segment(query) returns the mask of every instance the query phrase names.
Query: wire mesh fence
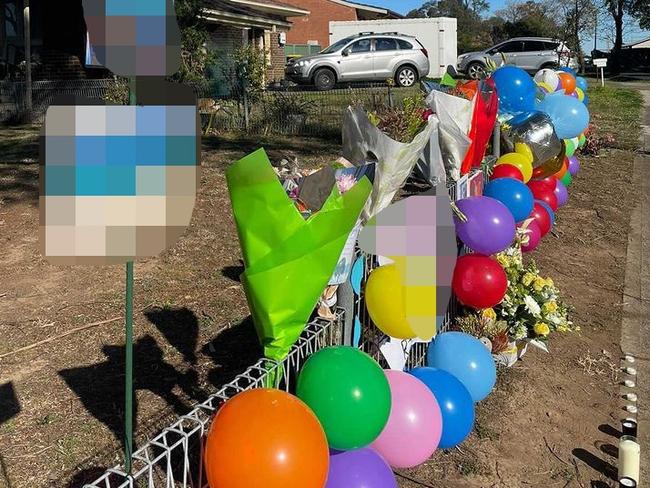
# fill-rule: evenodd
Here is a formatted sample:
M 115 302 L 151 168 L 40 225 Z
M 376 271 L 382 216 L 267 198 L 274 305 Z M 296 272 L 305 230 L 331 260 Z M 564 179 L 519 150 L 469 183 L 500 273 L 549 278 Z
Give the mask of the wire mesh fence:
M 28 118 L 35 122 L 43 122 L 47 109 L 57 97 L 63 95 L 82 96 L 97 99 L 103 99 L 107 91 L 116 84 L 115 80 L 109 79 L 99 79 L 95 80 L 69 80 L 47 81 L 36 81 L 32 83 L 32 109 L 30 114 L 28 110 L 27 93 L 27 84 L 22 81 L 0 81 L 0 122 L 11 123 L 19 123 Z
M 267 90 L 255 95 L 243 92 L 236 95 L 217 96 L 214 89 L 203 87 L 194 87 L 198 97 L 203 127 L 209 133 L 241 131 L 251 134 L 313 136 L 338 138 L 345 111 L 349 105 L 361 104 L 371 111 L 381 111 L 389 108 L 402 106 L 404 99 L 419 94 L 419 88 L 397 88 L 382 83 L 338 88 L 327 92 L 321 92 L 303 87 L 285 87 L 281 89 Z M 108 92 L 117 88 L 121 82 L 113 79 L 88 80 L 37 81 L 32 84 L 32 110 L 28 110 L 26 82 L 0 81 L 0 123 L 17 124 L 29 120 L 39 123 L 43 122 L 47 108 L 61 95 L 81 96 L 94 99 L 104 99 Z
M 303 363 L 316 351 L 327 346 L 341 344 L 341 324 L 343 311 L 339 310 L 334 322 L 318 318 L 308 324 L 303 333 L 285 360 L 280 363 L 267 359 L 262 359 L 253 365 L 202 403 L 146 443 L 132 455 L 133 470 L 131 474 L 126 473 L 120 465 L 108 470 L 103 475 L 91 484 L 84 485 L 84 488 L 128 488 L 141 487 L 156 488 L 160 487 L 171 488 L 204 488 L 208 487 L 203 470 L 203 441 L 210 419 L 223 403 L 240 392 L 261 387 L 274 387 L 289 391 L 293 389 L 296 377 Z
M 402 106 L 405 98 L 415 96 L 420 92 L 419 88 L 397 88 L 384 84 L 340 88 L 323 92 L 307 90 L 302 87 L 288 88 L 281 90 L 269 90 L 261 93 L 254 98 L 244 96 L 237 98 L 222 98 L 215 100 L 215 111 L 210 116 L 209 127 L 216 132 L 238 130 L 254 134 L 273 134 L 306 136 L 339 137 L 344 114 L 348 106 L 360 104 L 370 111 L 380 111 L 390 108 Z

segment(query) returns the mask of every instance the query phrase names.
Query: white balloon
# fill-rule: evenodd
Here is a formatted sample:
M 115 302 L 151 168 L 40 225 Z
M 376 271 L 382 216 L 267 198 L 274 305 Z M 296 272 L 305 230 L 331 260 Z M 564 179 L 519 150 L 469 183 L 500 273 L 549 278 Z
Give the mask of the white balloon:
M 560 79 L 557 73 L 552 69 L 545 68 L 537 72 L 534 77 L 535 82 L 539 83 L 543 83 L 550 88 L 552 92 L 556 91 L 560 84 Z

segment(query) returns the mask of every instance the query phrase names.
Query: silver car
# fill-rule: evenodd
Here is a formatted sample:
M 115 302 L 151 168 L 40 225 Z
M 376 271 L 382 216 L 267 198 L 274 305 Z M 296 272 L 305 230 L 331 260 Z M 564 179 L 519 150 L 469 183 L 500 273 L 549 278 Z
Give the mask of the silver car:
M 576 67 L 577 64 L 573 58 L 570 51 L 564 42 L 551 38 L 529 37 L 518 37 L 500 43 L 484 51 L 466 53 L 458 57 L 457 70 L 465 74 L 472 79 L 477 79 L 485 77 L 488 60 L 493 60 L 498 67 L 502 63 L 515 65 L 532 73 L 544 68 L 552 68 L 562 66 Z
M 399 87 L 413 87 L 421 77 L 427 76 L 430 66 L 427 51 L 415 37 L 393 33 L 363 33 L 340 40 L 316 55 L 296 59 L 289 62 L 285 71 L 287 78 L 299 84 L 312 84 L 319 90 L 330 90 L 339 82 L 383 81 L 393 78 Z

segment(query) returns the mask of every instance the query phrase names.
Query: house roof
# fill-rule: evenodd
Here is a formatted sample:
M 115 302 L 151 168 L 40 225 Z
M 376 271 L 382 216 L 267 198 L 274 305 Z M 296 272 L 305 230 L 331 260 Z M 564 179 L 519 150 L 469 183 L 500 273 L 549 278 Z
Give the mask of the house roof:
M 310 14 L 309 10 L 294 6 L 288 3 L 276 0 L 229 0 L 231 3 L 250 7 L 254 9 L 273 14 L 288 16 L 300 16 Z
M 342 5 L 343 5 L 365 11 L 388 16 L 395 18 L 403 18 L 402 15 L 389 9 L 361 3 L 348 1 L 349 0 L 329 0 Z
M 211 22 L 233 25 L 241 27 L 248 27 L 271 28 L 275 26 L 289 27 L 293 24 L 286 18 L 310 14 L 309 11 L 275 0 L 208 0 L 203 10 L 203 18 Z
M 632 48 L 640 44 L 643 44 L 650 41 L 650 37 L 648 37 L 648 38 L 636 40 L 636 41 L 623 45 L 624 48 Z

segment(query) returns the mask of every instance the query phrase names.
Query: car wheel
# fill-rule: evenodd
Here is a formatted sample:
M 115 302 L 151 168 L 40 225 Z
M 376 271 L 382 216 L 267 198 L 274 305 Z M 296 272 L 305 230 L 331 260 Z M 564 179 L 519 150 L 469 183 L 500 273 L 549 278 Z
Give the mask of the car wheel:
M 398 86 L 403 87 L 412 87 L 417 83 L 419 76 L 415 68 L 411 66 L 403 66 L 397 71 L 396 76 L 396 82 Z
M 322 68 L 317 71 L 314 76 L 314 83 L 318 91 L 325 91 L 333 89 L 336 83 L 336 77 L 335 73 L 331 70 L 326 68 Z
M 467 74 L 469 78 L 474 80 L 481 79 L 485 78 L 487 73 L 486 72 L 485 67 L 482 63 L 478 62 L 473 62 L 475 63 L 470 63 L 467 67 Z

